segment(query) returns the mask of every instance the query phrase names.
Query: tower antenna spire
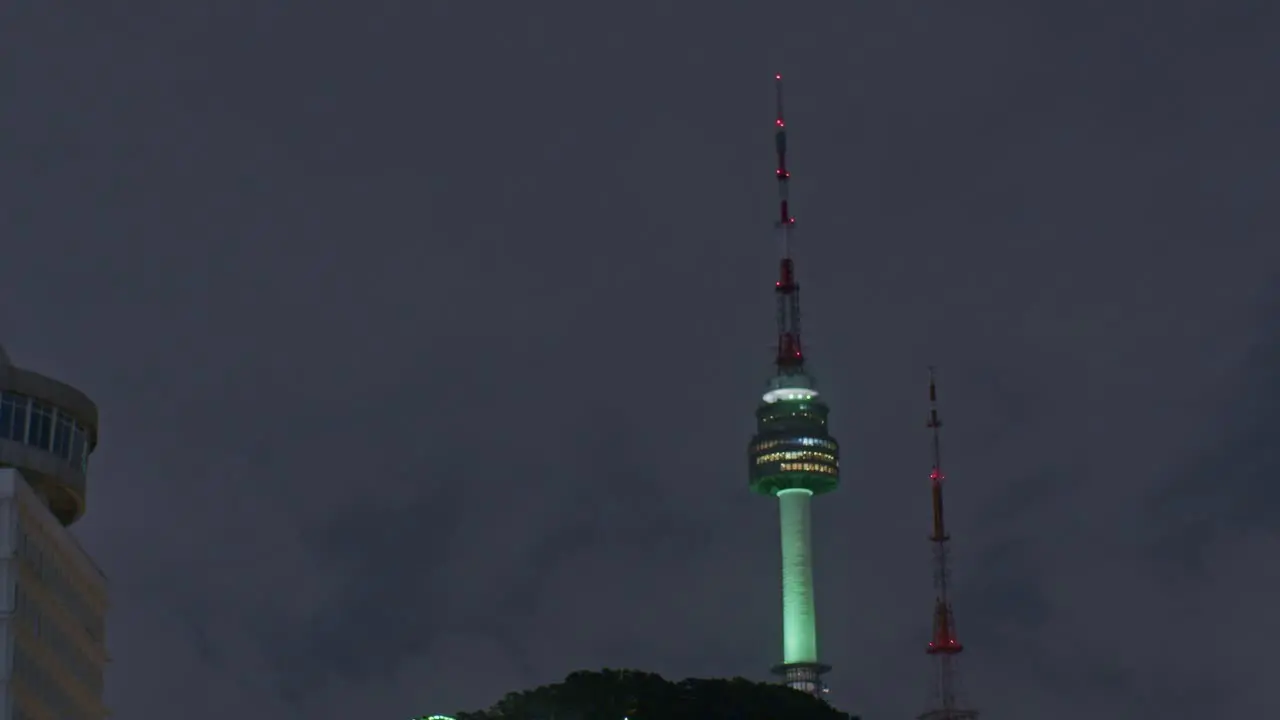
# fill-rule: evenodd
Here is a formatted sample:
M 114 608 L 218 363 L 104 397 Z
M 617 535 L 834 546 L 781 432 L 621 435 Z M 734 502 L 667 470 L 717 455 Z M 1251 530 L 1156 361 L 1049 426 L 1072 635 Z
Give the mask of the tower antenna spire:
M 933 520 L 930 538 L 934 552 L 934 582 L 936 594 L 931 638 L 925 651 L 934 658 L 933 708 L 918 716 L 918 720 L 975 720 L 978 713 L 973 710 L 960 709 L 960 693 L 955 659 L 964 649 L 957 636 L 954 616 L 949 595 L 950 570 L 949 563 L 949 535 L 946 529 L 943 498 L 943 484 L 945 477 L 942 467 L 940 433 L 942 422 L 938 414 L 935 367 L 929 367 L 929 394 L 930 406 L 927 426 L 932 432 L 932 466 L 930 474 Z
M 800 288 L 796 279 L 794 262 L 791 257 L 791 231 L 795 224 L 795 218 L 790 214 L 789 199 L 789 184 L 790 174 L 786 163 L 787 139 L 783 103 L 783 83 L 781 74 L 775 74 L 776 99 L 775 144 L 777 158 L 776 177 L 778 185 L 779 213 L 775 224 L 779 237 L 781 256 L 779 267 L 779 277 L 776 283 L 778 326 L 778 341 L 776 363 L 778 375 L 802 374 L 804 369 L 804 358 L 801 340 Z

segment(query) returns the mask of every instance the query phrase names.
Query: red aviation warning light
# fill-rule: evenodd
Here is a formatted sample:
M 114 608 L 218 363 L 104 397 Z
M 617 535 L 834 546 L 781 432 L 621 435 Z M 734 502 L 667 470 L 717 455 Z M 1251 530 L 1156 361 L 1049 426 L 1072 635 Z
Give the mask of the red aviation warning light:
M 955 627 L 954 616 L 949 606 L 942 598 L 938 598 L 935 604 L 932 639 L 928 644 L 926 652 L 930 654 L 957 654 L 963 651 L 963 645 L 958 641 Z

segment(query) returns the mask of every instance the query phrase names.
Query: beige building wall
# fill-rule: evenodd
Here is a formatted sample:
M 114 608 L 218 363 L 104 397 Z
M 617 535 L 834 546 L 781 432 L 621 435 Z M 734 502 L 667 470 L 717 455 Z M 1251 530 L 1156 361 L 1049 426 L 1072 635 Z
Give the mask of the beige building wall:
M 0 708 L 0 720 L 101 720 L 109 715 L 102 702 L 104 668 L 107 662 L 104 631 L 108 588 L 106 578 L 65 528 L 54 518 L 16 470 L 0 468 L 0 605 L 8 609 L 0 639 L 4 646 L 9 708 Z

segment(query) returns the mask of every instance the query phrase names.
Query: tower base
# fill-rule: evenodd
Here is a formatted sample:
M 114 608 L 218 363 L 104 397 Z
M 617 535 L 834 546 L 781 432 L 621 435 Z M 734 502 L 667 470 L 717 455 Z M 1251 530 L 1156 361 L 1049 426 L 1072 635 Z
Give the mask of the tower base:
M 927 711 L 917 716 L 917 720 L 975 720 L 978 716 L 978 712 L 974 710 L 948 709 L 937 709 Z
M 831 670 L 831 666 L 818 663 L 785 663 L 773 667 L 772 672 L 783 677 L 783 684 L 795 690 L 812 695 L 820 699 L 824 699 L 828 689 L 821 676 Z

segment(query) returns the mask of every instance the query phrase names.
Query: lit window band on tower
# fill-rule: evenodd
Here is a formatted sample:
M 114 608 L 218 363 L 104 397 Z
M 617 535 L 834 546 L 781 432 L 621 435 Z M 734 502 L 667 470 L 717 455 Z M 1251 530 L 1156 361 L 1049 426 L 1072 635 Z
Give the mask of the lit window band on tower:
M 955 665 L 956 656 L 963 651 L 963 646 L 958 639 L 948 589 L 950 577 L 948 545 L 950 539 L 945 527 L 942 484 L 944 479 L 940 454 L 940 428 L 942 423 L 938 416 L 934 369 L 930 367 L 930 411 L 927 426 L 932 432 L 933 466 L 930 474 L 933 515 L 931 542 L 934 550 L 934 580 L 936 595 L 931 639 L 925 651 L 934 659 L 934 674 L 931 693 L 932 708 L 918 716 L 918 720 L 975 720 L 979 714 L 976 710 L 960 709 L 960 689 Z
M 783 617 L 783 662 L 772 669 L 792 688 L 821 697 L 827 691 L 821 676 L 831 669 L 818 660 L 811 548 L 810 507 L 812 496 L 834 490 L 839 482 L 839 445 L 827 430 L 828 407 L 819 396 L 813 377 L 806 371 L 801 339 L 799 291 L 789 240 L 796 220 L 790 215 L 788 189 L 790 175 L 786 162 L 786 132 L 783 112 L 782 79 L 779 74 L 776 79 L 777 105 L 775 128 L 779 213 L 776 225 L 782 255 L 776 284 L 778 337 L 775 371 L 756 411 L 757 431 L 749 447 L 750 486 L 754 492 L 778 497 L 780 507 Z

